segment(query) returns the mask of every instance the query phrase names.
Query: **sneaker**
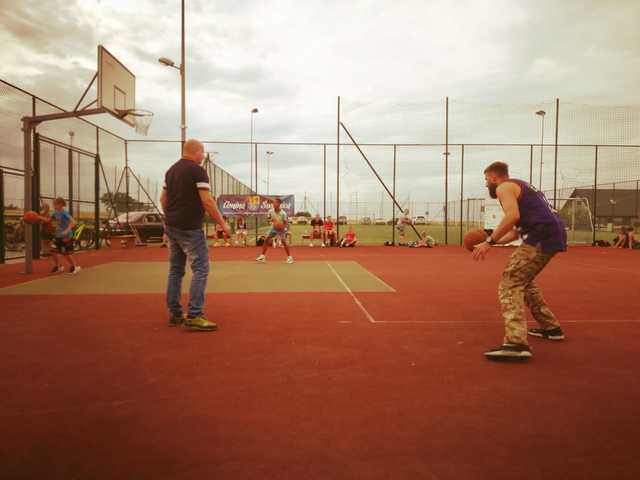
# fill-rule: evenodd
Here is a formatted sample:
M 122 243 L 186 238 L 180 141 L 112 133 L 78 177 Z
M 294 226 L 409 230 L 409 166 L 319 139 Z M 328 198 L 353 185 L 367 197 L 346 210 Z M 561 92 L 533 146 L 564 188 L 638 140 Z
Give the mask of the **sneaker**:
M 256 260 L 257 262 L 262 263 L 266 263 L 266 256 L 262 254 L 256 258 Z
M 168 326 L 171 327 L 175 327 L 183 324 L 186 317 L 184 314 L 178 314 L 180 315 L 175 314 L 171 314 L 171 315 L 168 321 Z
M 516 359 L 527 359 L 533 356 L 530 346 L 521 344 L 506 343 L 499 347 L 489 350 L 483 354 L 489 359 L 507 359 L 511 358 Z
M 294 260 L 292 256 L 289 256 L 286 261 L 287 264 L 293 264 L 294 262 Z
M 217 324 L 199 316 L 200 317 L 187 317 L 182 324 L 185 329 L 193 331 L 213 331 L 217 330 Z
M 314 245 L 315 244 L 311 243 L 310 242 L 309 247 L 314 247 Z
M 79 266 L 73 266 L 69 272 L 69 274 L 73 275 L 79 273 L 81 269 L 81 267 Z
M 325 243 L 322 243 L 321 246 L 321 248 L 325 248 L 326 247 Z
M 560 327 L 556 327 L 552 329 L 532 328 L 527 331 L 529 335 L 537 337 L 556 341 L 560 341 L 565 339 L 565 335 Z
M 52 274 L 63 273 L 64 271 L 64 267 L 62 266 L 54 266 L 52 270 L 49 272 Z
M 224 245 L 225 247 L 229 247 L 232 245 L 229 243 L 225 243 Z

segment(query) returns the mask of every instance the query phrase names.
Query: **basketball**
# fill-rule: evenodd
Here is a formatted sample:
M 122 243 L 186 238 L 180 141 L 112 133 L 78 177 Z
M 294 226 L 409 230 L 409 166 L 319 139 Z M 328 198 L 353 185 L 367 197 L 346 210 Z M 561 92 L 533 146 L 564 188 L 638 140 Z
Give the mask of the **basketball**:
M 39 222 L 40 220 L 38 213 L 37 213 L 33 211 L 27 211 L 24 215 L 23 219 L 25 223 L 30 224 L 35 224 Z
M 274 221 L 273 224 L 273 229 L 280 232 L 284 230 L 284 225 L 282 222 Z
M 466 249 L 470 251 L 473 251 L 475 245 L 477 245 L 485 241 L 488 236 L 485 231 L 479 229 L 475 229 L 469 231 L 465 234 L 463 242 Z

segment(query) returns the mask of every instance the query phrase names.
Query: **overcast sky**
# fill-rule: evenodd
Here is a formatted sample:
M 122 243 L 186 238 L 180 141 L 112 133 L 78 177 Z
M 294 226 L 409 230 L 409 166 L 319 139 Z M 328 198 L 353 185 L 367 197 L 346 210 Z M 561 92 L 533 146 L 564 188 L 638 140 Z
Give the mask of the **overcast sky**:
M 336 142 L 336 96 L 342 95 L 344 121 L 358 140 L 373 142 L 444 142 L 444 96 L 450 96 L 451 142 L 540 142 L 540 122 L 533 112 L 546 109 L 545 141 L 553 143 L 553 101 L 561 98 L 560 141 L 601 142 L 638 141 L 638 114 L 640 75 L 640 3 L 636 0 L 615 1 L 351 1 L 216 1 L 187 0 L 187 86 L 188 136 L 208 140 L 249 140 L 251 107 L 261 109 L 255 120 L 256 140 Z M 176 0 L 25 0 L 19 2 L 0 0 L 0 43 L 0 77 L 70 110 L 96 70 L 96 45 L 103 44 L 137 75 L 137 106 L 156 112 L 149 137 L 179 139 L 180 85 L 178 72 L 156 62 L 161 55 L 180 61 L 180 2 Z M 322 152 L 320 148 L 275 148 L 270 173 L 271 192 L 317 196 L 322 189 Z M 443 169 L 440 147 L 430 151 L 403 150 L 398 155 L 405 195 L 434 200 L 440 198 Z M 134 147 L 131 155 L 135 170 L 157 179 L 176 158 L 177 149 Z M 356 154 L 345 153 L 345 196 L 371 189 L 380 192 Z M 219 152 L 219 163 L 248 183 L 248 147 L 206 147 Z M 583 133 L 583 125 L 594 118 L 609 118 L 609 111 L 619 112 L 628 124 L 623 134 L 598 127 Z M 392 150 L 372 148 L 369 152 L 388 181 L 391 169 Z M 138 136 L 112 119 L 95 119 L 131 139 Z M 583 104 L 620 106 L 617 110 L 584 110 Z M 476 169 L 496 152 L 478 152 Z M 327 161 L 335 179 L 335 150 L 330 150 Z M 472 177 L 471 193 L 482 190 L 478 175 Z M 630 158 L 628 168 L 640 167 L 640 159 Z M 528 164 L 528 150 L 517 154 Z M 584 114 L 585 119 L 571 117 L 568 112 Z M 266 187 L 261 171 L 260 189 Z

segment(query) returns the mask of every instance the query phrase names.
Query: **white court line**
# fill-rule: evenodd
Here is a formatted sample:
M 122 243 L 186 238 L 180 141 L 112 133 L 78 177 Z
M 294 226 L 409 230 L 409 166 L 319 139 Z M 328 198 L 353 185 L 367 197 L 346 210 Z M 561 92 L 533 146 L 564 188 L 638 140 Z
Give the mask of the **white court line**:
M 367 318 L 370 323 L 377 323 L 376 321 L 365 308 L 349 287 L 340 276 L 337 272 L 331 265 L 330 263 L 326 262 L 327 266 L 328 266 L 345 289 L 351 296 L 356 304 L 360 308 Z
M 503 324 L 503 322 L 499 320 L 465 320 L 461 321 L 445 320 L 402 320 L 394 321 L 378 320 L 373 323 L 380 324 L 431 324 L 458 325 L 463 326 L 471 324 Z M 619 319 L 599 320 L 562 320 L 560 324 L 573 323 L 600 323 L 604 324 L 609 323 L 640 323 L 640 319 L 627 319 L 629 320 Z
M 376 280 L 391 291 L 395 293 L 396 291 L 394 288 L 389 285 L 376 275 L 371 272 L 367 269 L 365 269 L 368 275 Z

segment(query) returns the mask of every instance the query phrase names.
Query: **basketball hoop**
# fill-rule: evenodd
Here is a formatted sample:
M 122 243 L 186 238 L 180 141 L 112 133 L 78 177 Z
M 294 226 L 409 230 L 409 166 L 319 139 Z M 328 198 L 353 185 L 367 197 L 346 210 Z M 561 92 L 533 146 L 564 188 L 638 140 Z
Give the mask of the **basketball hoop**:
M 131 109 L 127 110 L 118 110 L 120 118 L 130 117 L 130 120 L 134 123 L 135 130 L 138 134 L 146 136 L 147 135 L 154 116 L 154 113 L 150 111 L 141 109 Z

